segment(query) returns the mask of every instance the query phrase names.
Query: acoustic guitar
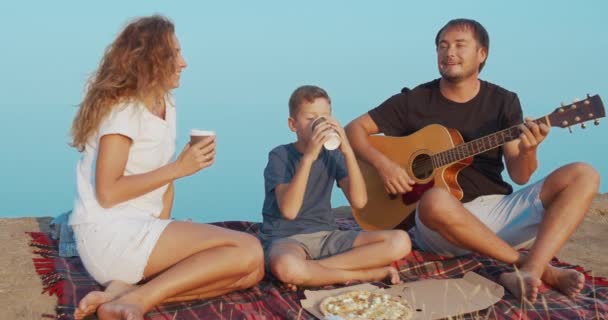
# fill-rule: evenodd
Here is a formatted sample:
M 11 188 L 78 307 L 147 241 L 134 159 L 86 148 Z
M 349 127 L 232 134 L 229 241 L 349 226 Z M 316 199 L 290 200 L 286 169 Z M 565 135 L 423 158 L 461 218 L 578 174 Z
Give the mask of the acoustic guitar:
M 463 191 L 457 182 L 458 173 L 464 168 L 472 163 L 474 156 L 500 146 L 519 137 L 521 132 L 518 125 L 465 143 L 459 131 L 436 124 L 431 124 L 406 137 L 391 137 L 378 135 L 370 136 L 369 141 L 374 147 L 390 159 L 404 168 L 407 173 L 415 182 L 412 191 L 401 195 L 387 194 L 383 181 L 375 168 L 365 161 L 358 160 L 366 184 L 368 199 L 366 206 L 359 210 L 353 208 L 353 215 L 362 228 L 368 230 L 381 230 L 399 228 L 411 224 L 410 216 L 414 211 L 418 202 L 425 191 L 433 187 L 442 187 L 448 189 L 451 194 L 460 200 L 463 196 Z M 589 96 L 588 94 L 586 99 L 556 108 L 554 112 L 533 121 L 539 124 L 544 123 L 548 126 L 565 128 L 578 124 L 584 129 L 586 121 L 594 120 L 595 125 L 600 124 L 598 119 L 605 116 L 604 106 L 599 95 Z

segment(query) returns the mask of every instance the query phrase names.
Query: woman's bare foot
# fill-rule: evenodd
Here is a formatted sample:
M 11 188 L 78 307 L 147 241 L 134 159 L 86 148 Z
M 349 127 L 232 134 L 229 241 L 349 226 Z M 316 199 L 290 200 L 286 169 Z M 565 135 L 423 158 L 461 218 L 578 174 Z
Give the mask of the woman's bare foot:
M 538 293 L 539 288 L 542 283 L 542 281 L 528 272 L 520 270 L 521 271 L 508 272 L 502 273 L 499 277 L 499 281 L 501 285 L 502 285 L 517 298 L 520 299 L 524 298 L 530 302 L 535 303 Z
M 580 293 L 583 288 L 585 283 L 585 279 L 583 274 L 573 269 L 565 269 L 549 266 L 542 275 L 541 279 L 547 284 L 557 289 L 565 295 L 570 297 L 574 297 Z
M 74 318 L 77 320 L 82 319 L 96 312 L 99 306 L 103 304 L 111 301 L 119 297 L 123 294 L 131 290 L 134 286 L 118 281 L 113 281 L 108 286 L 105 291 L 94 291 L 90 292 L 79 301 L 77 309 L 74 312 Z
M 138 306 L 133 304 L 127 304 L 116 300 L 111 302 L 103 304 L 98 308 L 97 312 L 97 316 L 102 320 L 143 320 L 144 313 L 142 309 Z
M 85 297 L 81 299 L 76 310 L 74 312 L 74 319 L 78 320 L 83 319 L 89 315 L 94 314 L 97 308 L 101 305 L 110 301 L 114 298 L 109 294 L 105 292 L 99 291 L 93 291 L 88 293 Z

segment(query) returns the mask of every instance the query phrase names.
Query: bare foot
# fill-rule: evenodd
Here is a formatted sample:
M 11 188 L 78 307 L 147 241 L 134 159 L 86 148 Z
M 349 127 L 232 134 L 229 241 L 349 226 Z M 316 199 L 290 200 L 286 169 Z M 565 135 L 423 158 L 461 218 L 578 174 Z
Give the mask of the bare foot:
M 499 282 L 518 299 L 526 298 L 530 303 L 535 303 L 538 293 L 539 288 L 542 283 L 542 281 L 528 272 L 519 270 L 514 272 L 502 273 L 499 278 Z
M 118 298 L 136 287 L 135 285 L 128 284 L 121 281 L 113 281 L 106 287 L 105 291 L 97 291 L 89 292 L 85 297 L 80 300 L 77 308 L 74 313 L 74 319 L 82 319 L 94 313 L 100 305 L 111 301 Z
M 396 268 L 391 266 L 392 267 L 387 267 L 387 274 L 385 278 L 383 278 L 389 280 L 391 284 L 396 284 L 401 283 L 401 278 L 400 280 L 399 272 Z
M 138 306 L 133 304 L 125 304 L 118 301 L 114 301 L 107 303 L 103 304 L 98 308 L 97 312 L 97 316 L 102 320 L 143 320 L 144 313 L 142 309 Z
M 541 279 L 547 284 L 557 289 L 565 295 L 570 297 L 574 297 L 580 293 L 584 286 L 585 279 L 583 274 L 573 269 L 565 269 L 549 266 L 543 274 Z
M 96 311 L 99 306 L 110 301 L 114 299 L 113 296 L 105 292 L 99 291 L 93 291 L 88 293 L 85 297 L 81 299 L 76 310 L 74 312 L 74 319 L 79 320 L 84 318 L 92 314 Z
M 289 290 L 294 292 L 298 290 L 298 287 L 297 286 L 293 284 L 285 283 L 286 286 Z

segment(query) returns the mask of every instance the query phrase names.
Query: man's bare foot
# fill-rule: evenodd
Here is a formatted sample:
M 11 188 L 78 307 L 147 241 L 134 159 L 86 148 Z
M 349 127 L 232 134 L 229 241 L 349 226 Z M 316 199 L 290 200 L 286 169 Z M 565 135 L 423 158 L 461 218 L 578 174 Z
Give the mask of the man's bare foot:
M 82 319 L 94 313 L 100 305 L 111 301 L 119 297 L 133 289 L 137 287 L 136 286 L 119 281 L 112 281 L 103 292 L 101 291 L 93 291 L 89 293 L 79 301 L 78 306 L 74 313 L 74 319 Z
M 133 304 L 126 304 L 116 300 L 111 302 L 103 304 L 98 308 L 97 313 L 98 318 L 102 320 L 143 320 L 144 313 L 142 309 L 138 306 Z
M 557 289 L 565 295 L 570 297 L 574 297 L 580 293 L 583 288 L 585 283 L 585 279 L 583 274 L 573 269 L 564 269 L 550 266 L 546 268 L 546 269 L 541 278 L 545 283 Z
M 512 272 L 504 273 L 499 276 L 499 281 L 501 285 L 502 285 L 517 298 L 520 299 L 524 298 L 530 302 L 535 303 L 538 293 L 539 288 L 542 283 L 542 281 L 528 272 L 519 270 Z

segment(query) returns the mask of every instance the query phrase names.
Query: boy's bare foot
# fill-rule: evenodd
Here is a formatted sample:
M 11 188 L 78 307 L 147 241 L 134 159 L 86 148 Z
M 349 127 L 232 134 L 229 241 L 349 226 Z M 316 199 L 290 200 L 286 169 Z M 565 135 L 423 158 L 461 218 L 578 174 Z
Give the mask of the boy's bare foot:
M 542 281 L 528 272 L 519 270 L 519 271 L 502 273 L 499 277 L 499 281 L 501 285 L 502 285 L 517 298 L 520 299 L 524 298 L 531 302 L 531 303 L 535 303 L 538 293 L 539 288 L 542 283 Z
M 97 308 L 101 305 L 117 298 L 135 287 L 135 286 L 118 281 L 113 281 L 108 286 L 105 291 L 94 291 L 90 292 L 79 301 L 77 309 L 74 312 L 74 318 L 78 320 L 82 319 L 96 312 Z
M 117 301 L 114 301 L 103 304 L 98 308 L 97 312 L 97 316 L 102 320 L 143 320 L 144 313 L 142 309 L 138 306 L 133 304 L 127 304 Z
M 543 274 L 541 279 L 547 284 L 557 289 L 565 295 L 571 297 L 577 296 L 584 287 L 585 279 L 583 274 L 573 269 L 565 269 L 549 266 Z
M 383 279 L 387 279 L 392 284 L 396 284 L 401 283 L 401 280 L 399 275 L 399 271 L 394 267 L 391 266 L 386 268 L 387 273 L 386 277 Z

